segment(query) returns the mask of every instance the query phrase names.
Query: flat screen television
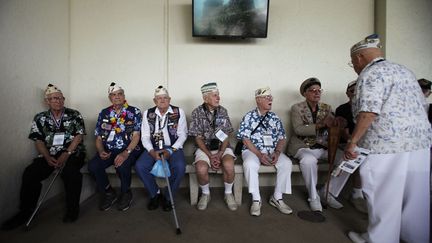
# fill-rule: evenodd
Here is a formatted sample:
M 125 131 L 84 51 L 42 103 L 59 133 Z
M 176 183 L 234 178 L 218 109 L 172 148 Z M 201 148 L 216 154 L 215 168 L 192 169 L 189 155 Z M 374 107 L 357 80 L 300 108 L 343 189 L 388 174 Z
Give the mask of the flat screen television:
M 193 37 L 208 37 L 215 38 L 219 37 L 256 38 L 267 38 L 269 5 L 269 0 L 192 0 L 193 18 L 192 17 L 193 33 Z

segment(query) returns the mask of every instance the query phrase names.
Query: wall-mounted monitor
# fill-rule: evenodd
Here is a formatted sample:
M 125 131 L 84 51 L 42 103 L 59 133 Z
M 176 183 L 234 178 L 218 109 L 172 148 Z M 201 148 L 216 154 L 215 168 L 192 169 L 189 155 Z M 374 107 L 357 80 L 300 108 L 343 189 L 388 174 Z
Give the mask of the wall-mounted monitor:
M 221 37 L 254 38 L 266 38 L 268 26 L 269 0 L 192 0 L 193 15 L 192 19 L 193 33 L 193 37 L 209 37 L 214 38 Z

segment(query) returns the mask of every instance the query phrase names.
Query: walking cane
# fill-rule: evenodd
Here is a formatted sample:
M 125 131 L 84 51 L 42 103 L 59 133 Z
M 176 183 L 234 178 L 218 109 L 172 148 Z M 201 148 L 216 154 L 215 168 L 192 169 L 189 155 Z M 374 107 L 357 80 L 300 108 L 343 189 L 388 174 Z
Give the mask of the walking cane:
M 164 169 L 164 174 L 166 182 L 168 189 L 170 199 L 174 217 L 176 228 L 176 234 L 181 234 L 181 232 L 178 221 L 176 213 L 175 206 L 174 202 L 170 185 L 168 177 L 168 167 L 166 164 L 166 162 L 162 151 L 160 154 L 160 156 L 162 161 L 162 165 Z M 162 150 L 163 148 L 163 139 L 159 140 L 159 149 Z
M 35 209 L 25 225 L 25 230 L 29 230 L 29 226 L 31 222 L 35 216 L 43 202 L 47 195 L 51 189 L 53 184 L 57 178 L 58 176 L 62 171 L 65 165 L 65 163 L 63 163 L 63 165 L 59 168 L 57 170 L 47 189 L 40 200 L 39 201 L 36 208 Z
M 333 168 L 335 158 L 338 144 L 339 144 L 340 136 L 340 130 L 341 130 L 339 126 L 331 126 L 333 127 L 329 127 L 328 132 L 329 132 L 328 137 L 328 159 L 329 167 L 327 179 L 326 190 L 325 201 L 327 205 L 328 203 L 329 186 L 331 178 L 331 175 Z

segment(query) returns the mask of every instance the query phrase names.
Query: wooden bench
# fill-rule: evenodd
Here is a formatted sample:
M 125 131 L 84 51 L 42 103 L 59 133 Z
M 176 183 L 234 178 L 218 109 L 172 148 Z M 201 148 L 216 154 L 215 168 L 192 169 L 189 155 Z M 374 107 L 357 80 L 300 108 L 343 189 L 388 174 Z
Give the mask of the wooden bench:
M 191 205 L 196 205 L 198 200 L 199 189 L 199 185 L 197 179 L 195 168 L 192 164 L 186 164 L 186 172 L 189 176 L 189 181 L 190 201 Z M 237 162 L 234 167 L 235 173 L 234 186 L 233 184 L 234 194 L 235 200 L 238 205 L 242 205 L 242 190 L 244 185 L 243 180 L 244 177 L 243 172 L 243 168 L 242 161 L 240 164 Z M 271 173 L 275 174 L 277 169 L 273 166 L 267 166 L 261 165 L 258 172 L 260 174 L 267 174 Z M 300 172 L 300 166 L 297 159 L 290 158 L 293 163 L 292 169 L 292 173 Z M 324 161 L 320 161 L 318 165 L 318 172 L 328 172 L 328 163 L 321 163 Z M 217 170 L 209 169 L 209 174 L 221 174 L 223 173 L 221 169 Z
M 198 200 L 199 192 L 199 186 L 196 173 L 195 168 L 192 164 L 193 158 L 192 156 L 186 156 L 186 165 L 185 174 L 187 174 L 189 178 L 188 183 L 190 195 L 190 205 L 196 205 Z M 242 192 L 245 185 L 244 180 L 242 160 L 238 158 L 234 166 L 235 176 L 233 188 L 234 197 L 237 204 L 240 205 L 242 204 Z M 81 198 L 81 202 L 87 198 L 96 192 L 96 188 L 94 183 L 89 183 L 91 179 L 86 176 L 86 180 L 85 184 L 88 188 L 83 188 L 83 192 Z M 261 165 L 259 170 L 259 174 L 276 174 L 276 170 L 274 166 L 265 166 Z M 298 160 L 290 157 L 293 163 L 292 168 L 292 173 L 296 173 L 301 172 Z M 318 172 L 328 172 L 328 164 L 324 161 L 320 160 L 318 166 Z M 222 176 L 223 173 L 221 169 L 217 170 L 210 169 L 209 170 L 209 175 L 218 175 Z M 117 173 L 112 165 L 105 170 L 110 175 L 114 175 Z M 165 184 L 165 180 L 162 177 L 157 179 L 158 184 L 163 185 Z M 83 174 L 87 175 L 89 173 L 87 169 L 87 164 L 82 169 Z M 132 186 L 136 186 L 141 187 L 143 186 L 141 182 L 136 183 L 132 182 Z M 133 177 L 136 177 L 134 168 L 132 169 Z M 114 183 L 120 183 L 117 179 Z

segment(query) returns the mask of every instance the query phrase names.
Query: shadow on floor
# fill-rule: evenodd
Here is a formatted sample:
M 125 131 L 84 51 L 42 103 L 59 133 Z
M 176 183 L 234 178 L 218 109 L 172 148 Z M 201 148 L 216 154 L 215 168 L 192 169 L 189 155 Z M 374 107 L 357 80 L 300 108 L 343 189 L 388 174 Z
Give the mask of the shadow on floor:
M 92 196 L 82 204 L 80 218 L 74 224 L 65 224 L 61 221 L 63 213 L 63 204 L 62 200 L 49 201 L 33 222 L 30 230 L 26 232 L 22 228 L 7 232 L 0 231 L 0 242 L 29 243 L 29 242 L 60 243 L 78 242 L 83 243 L 92 242 L 123 242 L 127 243 L 140 242 L 185 242 L 189 243 L 200 242 L 210 243 L 215 242 L 240 242 L 250 243 L 259 242 L 270 243 L 285 242 L 350 242 L 346 235 L 348 230 L 365 231 L 367 223 L 367 216 L 356 211 L 347 200 L 342 200 L 345 206 L 342 210 L 325 209 L 324 214 L 326 221 L 322 223 L 313 223 L 305 221 L 297 217 L 297 211 L 308 210 L 304 187 L 298 186 L 293 188 L 293 194 L 284 196 L 285 201 L 295 212 L 290 215 L 284 215 L 268 204 L 268 199 L 272 192 L 272 188 L 264 187 L 261 192 L 263 198 L 262 215 L 258 217 L 249 216 L 249 209 L 251 200 L 246 188 L 243 192 L 243 203 L 237 211 L 232 212 L 227 209 L 223 201 L 223 188 L 212 188 L 211 194 L 212 198 L 207 210 L 199 211 L 189 204 L 188 189 L 180 189 L 176 199 L 176 209 L 182 234 L 177 236 L 172 212 L 164 212 L 160 208 L 154 211 L 148 211 L 146 205 L 148 200 L 145 189 L 133 188 L 134 200 L 130 209 L 124 212 L 120 212 L 114 207 L 104 213 L 97 209 L 98 197 Z

